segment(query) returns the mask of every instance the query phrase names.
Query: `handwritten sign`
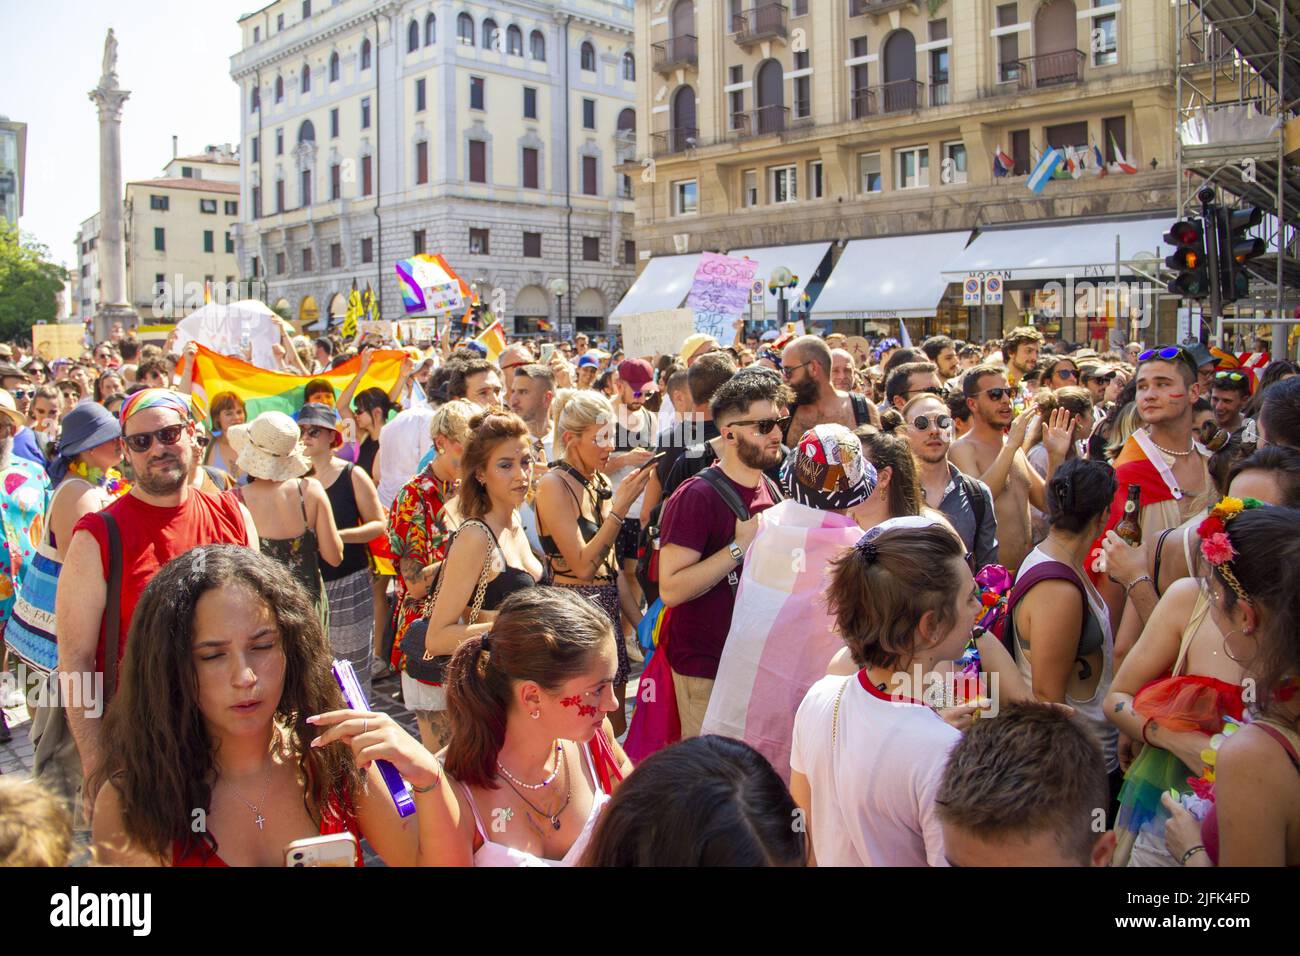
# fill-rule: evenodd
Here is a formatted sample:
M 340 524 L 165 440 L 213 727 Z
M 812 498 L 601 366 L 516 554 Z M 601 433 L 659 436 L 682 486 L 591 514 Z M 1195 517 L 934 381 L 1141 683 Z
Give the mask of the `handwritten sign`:
M 648 312 L 625 316 L 622 321 L 623 348 L 626 357 L 651 358 L 663 354 L 677 354 L 683 343 L 695 330 L 695 313 L 690 308 Z
M 59 324 L 37 324 L 32 327 L 31 335 L 35 351 L 48 362 L 56 358 L 79 359 L 86 347 L 84 343 L 86 331 L 85 326 L 80 322 Z
M 377 335 L 386 341 L 394 339 L 394 322 L 386 320 L 363 320 L 358 323 L 358 330 L 363 338 L 368 335 Z
M 752 285 L 757 264 L 753 260 L 734 258 L 713 253 L 705 252 L 701 257 L 686 305 L 699 313 L 737 317 L 743 313 L 750 299 Z
M 464 309 L 464 293 L 460 280 L 441 255 L 420 254 L 396 263 L 395 269 L 402 292 L 404 308 L 407 315 L 440 314 Z

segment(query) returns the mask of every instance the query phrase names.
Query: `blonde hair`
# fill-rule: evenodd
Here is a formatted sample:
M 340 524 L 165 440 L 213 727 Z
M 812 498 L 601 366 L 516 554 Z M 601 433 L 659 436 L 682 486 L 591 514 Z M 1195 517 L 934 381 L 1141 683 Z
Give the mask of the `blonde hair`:
M 1113 426 L 1109 441 L 1105 450 L 1106 457 L 1112 461 L 1117 457 L 1133 434 L 1142 425 L 1137 406 L 1134 402 L 1128 404 L 1121 412 Z
M 587 390 L 577 390 L 568 396 L 556 418 L 556 428 L 563 447 L 567 450 L 569 442 L 564 435 L 579 435 L 588 428 L 595 426 L 610 426 L 615 420 L 614 410 L 608 399 L 598 392 Z
M 55 796 L 34 780 L 19 780 L 12 776 L 0 777 L 0 867 L 67 867 L 74 848 L 72 822 L 69 812 Z
M 435 411 L 430 423 L 430 436 L 432 440 L 440 436 L 450 441 L 464 443 L 470 438 L 470 420 L 482 411 L 478 406 L 464 399 L 454 399 L 443 404 Z

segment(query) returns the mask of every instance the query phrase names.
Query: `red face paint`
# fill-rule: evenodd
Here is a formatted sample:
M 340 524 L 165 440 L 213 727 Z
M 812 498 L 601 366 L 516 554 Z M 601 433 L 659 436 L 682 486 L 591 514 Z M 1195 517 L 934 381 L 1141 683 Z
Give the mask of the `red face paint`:
M 1184 397 L 1186 393 L 1169 393 L 1168 397 L 1172 399 L 1180 399 Z
M 597 715 L 597 707 L 586 705 L 579 705 L 578 710 L 580 717 L 591 717 Z
M 561 704 L 566 707 L 577 707 L 581 708 L 580 697 L 576 695 L 561 699 Z

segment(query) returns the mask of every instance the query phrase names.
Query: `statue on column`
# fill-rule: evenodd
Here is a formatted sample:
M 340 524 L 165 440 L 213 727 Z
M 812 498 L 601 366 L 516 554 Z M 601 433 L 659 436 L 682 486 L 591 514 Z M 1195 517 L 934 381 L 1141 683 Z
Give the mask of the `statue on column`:
M 118 44 L 113 29 L 109 27 L 105 40 L 102 67 L 102 79 L 116 79 L 117 48 Z

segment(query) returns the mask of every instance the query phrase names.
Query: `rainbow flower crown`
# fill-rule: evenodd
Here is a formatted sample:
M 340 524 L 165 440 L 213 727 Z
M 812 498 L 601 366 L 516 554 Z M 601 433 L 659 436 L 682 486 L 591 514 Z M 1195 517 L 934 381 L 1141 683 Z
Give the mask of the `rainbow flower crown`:
M 1201 541 L 1200 550 L 1205 559 L 1214 567 L 1242 601 L 1249 602 L 1250 598 L 1232 571 L 1230 564 L 1238 555 L 1227 533 L 1227 524 L 1244 511 L 1264 507 L 1264 503 L 1254 498 L 1239 499 L 1225 496 L 1213 507 L 1205 520 L 1197 527 L 1196 532 Z

